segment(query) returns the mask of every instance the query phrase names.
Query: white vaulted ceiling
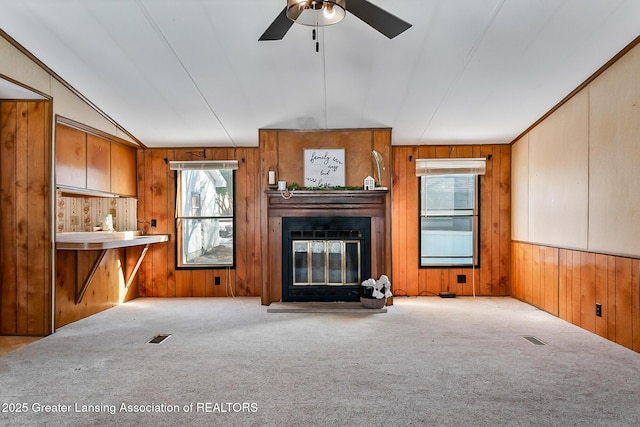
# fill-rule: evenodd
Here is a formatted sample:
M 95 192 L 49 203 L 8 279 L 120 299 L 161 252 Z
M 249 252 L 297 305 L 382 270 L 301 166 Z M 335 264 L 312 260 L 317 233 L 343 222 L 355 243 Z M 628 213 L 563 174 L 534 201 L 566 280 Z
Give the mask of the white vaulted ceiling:
M 320 51 L 316 53 L 310 28 L 294 24 L 282 41 L 257 41 L 285 5 L 286 0 L 0 0 L 0 28 L 146 146 L 257 146 L 259 128 L 323 129 L 330 128 L 392 127 L 393 144 L 509 143 L 640 34 L 640 0 L 370 0 L 375 4 L 414 25 L 391 41 L 349 13 L 343 22 L 320 30 Z

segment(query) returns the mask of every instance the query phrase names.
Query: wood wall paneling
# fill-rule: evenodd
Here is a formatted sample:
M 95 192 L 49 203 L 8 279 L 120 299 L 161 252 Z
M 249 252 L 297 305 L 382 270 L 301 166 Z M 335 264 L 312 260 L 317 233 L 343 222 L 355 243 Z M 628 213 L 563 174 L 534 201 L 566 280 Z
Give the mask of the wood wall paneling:
M 513 264 L 513 296 L 559 317 L 573 324 L 633 350 L 639 351 L 640 341 L 640 260 L 632 258 L 575 250 L 555 248 L 520 242 L 513 242 L 512 258 Z M 596 303 L 602 304 L 602 317 L 596 316 Z
M 394 164 L 392 160 L 391 139 L 391 129 L 373 129 L 373 149 L 379 153 L 383 160 L 385 170 L 377 183 L 383 187 L 391 188 L 391 178 L 393 175 L 393 168 Z M 384 249 L 386 254 L 390 254 L 392 250 L 391 227 L 390 221 L 392 212 L 391 203 L 391 191 L 386 197 L 386 209 L 384 231 Z M 392 267 L 392 260 L 391 256 L 385 256 L 384 273 L 391 277 Z M 377 180 L 379 179 L 375 174 L 372 175 Z
M 544 296 L 542 309 L 554 315 L 558 316 L 558 267 L 557 263 L 558 257 L 558 249 L 551 247 L 544 247 L 544 273 L 542 277 L 543 291 Z
M 392 290 L 397 296 L 410 295 L 418 295 L 420 291 L 420 284 L 418 276 L 418 239 L 414 237 L 413 242 L 408 241 L 408 236 L 418 236 L 419 224 L 418 179 L 415 175 L 415 160 L 417 156 L 417 147 L 396 147 L 393 152 L 393 168 L 392 197 L 393 211 L 391 216 L 392 240 L 392 247 L 391 252 L 392 256 L 393 274 Z M 414 258 L 394 255 L 400 252 L 405 253 L 410 252 L 415 254 Z M 413 215 L 408 214 L 413 207 Z M 399 193 L 405 197 L 398 197 Z M 413 187 L 415 191 L 408 190 Z
M 633 339 L 633 334 L 632 321 L 633 317 L 632 310 L 633 306 L 632 301 L 632 290 L 634 287 L 632 284 L 632 258 L 616 258 L 615 275 L 616 275 L 615 290 L 616 311 L 615 313 L 616 337 L 615 339 L 617 343 L 632 349 Z
M 607 321 L 607 338 L 612 341 L 616 342 L 616 257 L 608 256 L 607 263 L 607 304 L 605 314 Z
M 169 150 L 159 150 L 151 151 L 149 163 L 151 191 L 150 195 L 152 210 L 151 218 L 156 220 L 156 227 L 151 230 L 151 234 L 171 234 L 175 237 L 174 211 L 176 203 L 171 201 L 169 189 L 175 186 L 172 177 L 174 172 L 169 170 L 168 165 L 164 159 L 170 156 Z M 172 297 L 176 295 L 168 291 L 170 287 L 169 280 L 170 275 L 175 270 L 167 266 L 175 266 L 175 260 L 169 259 L 168 254 L 168 243 L 154 245 L 150 259 L 152 263 L 150 288 L 152 292 L 146 296 L 165 297 Z M 171 224 L 168 223 L 171 217 Z
M 570 274 L 572 275 L 571 282 L 572 287 L 571 292 L 572 323 L 582 327 L 582 284 L 582 253 L 578 251 L 571 251 L 572 262 Z M 591 307 L 593 311 L 596 307 Z
M 631 293 L 632 317 L 631 321 L 632 329 L 632 349 L 637 352 L 640 352 L 640 261 L 637 259 L 633 259 L 631 269 L 632 276 L 631 277 Z
M 523 251 L 523 269 L 525 277 L 523 284 L 523 294 L 525 301 L 533 301 L 533 282 L 532 278 L 533 272 L 533 247 L 526 247 Z
M 596 258 L 594 253 L 584 252 L 580 252 L 580 259 L 581 270 L 580 275 L 580 323 L 581 327 L 593 333 L 596 333 L 596 315 L 595 311 L 596 297 Z
M 21 286 L 20 283 L 28 283 L 28 257 L 29 253 L 27 245 L 28 239 L 28 208 L 27 203 L 28 199 L 27 188 L 29 155 L 33 154 L 28 152 L 29 144 L 27 138 L 27 128 L 30 120 L 18 120 L 16 121 L 15 150 L 14 154 L 15 166 L 15 184 L 12 196 L 14 203 L 17 227 L 14 231 L 16 257 L 15 270 L 17 285 L 17 330 L 28 331 L 28 318 L 29 286 Z M 17 103 L 17 117 L 27 117 L 27 103 Z
M 0 302 L 0 334 L 7 335 L 18 335 L 17 319 L 18 315 L 18 283 L 15 271 L 17 264 L 17 254 L 14 249 L 15 232 L 17 226 L 15 194 L 16 154 L 17 113 L 18 103 L 0 102 L 0 138 L 1 136 L 0 155 L 1 166 L 0 173 L 0 191 L 3 196 L 2 205 L 2 229 L 0 251 L 2 258 L 2 279 L 0 283 L 2 290 Z
M 278 132 L 274 131 L 260 130 L 259 135 L 259 153 L 260 163 L 259 188 L 264 189 L 269 188 L 268 181 L 268 172 L 272 171 L 276 172 L 276 181 L 280 179 L 278 163 L 277 137 Z M 272 284 L 271 271 L 273 267 L 267 264 L 262 266 L 260 275 L 261 279 L 261 303 L 266 306 L 272 301 L 277 301 L 281 298 L 271 294 Z M 271 225 L 267 215 L 267 198 L 263 191 L 260 191 L 259 222 L 260 230 L 269 230 Z M 264 233 L 260 232 L 260 253 L 265 254 L 272 250 L 268 239 L 263 239 Z
M 2 214 L 0 218 L 0 255 L 2 268 L 0 286 L 0 335 L 45 335 L 51 332 L 50 223 L 51 136 L 50 132 L 51 118 L 50 102 L 46 101 L 23 102 L 9 101 L 0 101 L 0 190 L 3 195 Z
M 493 247 L 498 247 L 499 261 L 499 274 L 498 279 L 499 285 L 499 289 L 494 288 L 494 295 L 510 295 L 511 291 L 511 247 L 510 243 L 511 233 L 511 212 L 512 208 L 511 199 L 511 147 L 502 145 L 498 147 L 500 160 L 500 167 L 498 173 L 498 179 L 494 181 L 497 191 L 498 196 L 497 223 L 497 230 L 494 235 Z
M 602 305 L 602 317 L 595 317 L 595 333 L 604 338 L 608 338 L 608 320 L 610 309 L 608 295 L 609 286 L 608 279 L 609 256 L 601 254 L 594 254 L 595 258 L 595 303 L 598 303 Z
M 176 269 L 175 184 L 175 172 L 169 169 L 168 160 L 199 160 L 194 154 L 203 149 L 147 149 L 138 151 L 138 216 L 142 222 L 141 226 L 147 234 L 170 234 L 169 242 L 152 245 L 141 266 L 138 280 L 140 296 L 155 297 L 259 296 L 262 270 L 260 250 L 260 239 L 253 238 L 260 227 L 260 198 L 256 176 L 260 175 L 260 158 L 258 148 L 205 148 L 205 158 L 211 160 L 236 159 L 239 166 L 235 176 L 236 226 L 236 269 Z M 150 224 L 152 219 L 156 220 L 157 226 L 152 228 Z M 216 276 L 220 281 L 220 285 L 215 285 Z
M 26 214 L 28 229 L 25 233 L 27 249 L 23 262 L 24 268 L 27 272 L 26 283 L 29 283 L 27 294 L 27 334 L 32 335 L 47 333 L 51 330 L 51 274 L 50 251 L 51 230 L 49 220 L 51 213 L 50 205 L 51 195 L 51 122 L 49 103 L 28 103 L 27 112 L 29 119 L 26 127 L 27 155 L 25 160 L 28 165 L 26 169 L 28 175 L 25 180 L 26 184 L 25 197 L 22 201 L 26 203 Z
M 450 291 L 460 295 L 509 295 L 511 291 L 511 213 L 510 186 L 511 164 L 511 146 L 485 145 L 481 146 L 393 146 L 392 229 L 392 257 L 394 288 L 398 295 L 436 295 L 442 291 Z M 415 173 L 415 158 L 445 158 L 449 157 L 491 157 L 487 162 L 487 173 L 481 178 L 479 199 L 480 207 L 480 265 L 478 269 L 464 268 L 419 268 L 419 208 L 419 180 Z M 458 274 L 467 276 L 467 284 L 457 284 Z

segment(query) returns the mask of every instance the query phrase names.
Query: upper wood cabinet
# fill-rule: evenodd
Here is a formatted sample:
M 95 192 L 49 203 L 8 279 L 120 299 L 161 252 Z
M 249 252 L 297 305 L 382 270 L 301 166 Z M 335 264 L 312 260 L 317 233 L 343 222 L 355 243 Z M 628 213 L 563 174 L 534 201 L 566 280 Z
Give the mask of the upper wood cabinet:
M 122 196 L 137 197 L 137 154 L 136 149 L 120 143 L 61 123 L 56 123 L 56 184 L 76 188 L 117 194 Z
M 137 193 L 137 151 L 120 143 L 111 142 L 111 192 L 123 195 L 135 196 Z
M 83 188 L 87 187 L 86 176 L 86 133 L 82 131 L 66 126 L 56 125 L 56 184 Z
M 111 192 L 111 145 L 110 141 L 88 134 L 86 147 L 87 155 L 87 167 L 86 172 L 87 188 L 107 192 Z

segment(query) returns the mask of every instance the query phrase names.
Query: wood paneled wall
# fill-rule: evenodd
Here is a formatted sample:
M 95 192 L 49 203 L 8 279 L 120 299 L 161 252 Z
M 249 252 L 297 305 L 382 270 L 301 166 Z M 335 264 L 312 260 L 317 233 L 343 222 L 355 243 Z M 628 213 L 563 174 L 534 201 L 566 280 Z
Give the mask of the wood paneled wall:
M 486 296 L 510 295 L 511 248 L 510 243 L 510 187 L 511 147 L 507 145 L 481 145 L 477 146 L 393 146 L 392 222 L 392 256 L 393 290 L 395 295 L 424 296 L 437 295 L 442 291 L 454 292 L 458 295 L 472 295 L 474 290 L 474 278 L 471 274 L 475 273 L 475 294 Z M 444 158 L 481 157 L 487 158 L 487 170 L 480 183 L 480 242 L 480 267 L 473 272 L 471 268 L 419 268 L 419 180 L 415 172 L 415 160 L 419 158 Z M 467 275 L 467 284 L 457 284 L 457 275 Z
M 114 249 L 109 249 L 100 263 L 80 303 L 76 305 L 76 292 L 83 286 L 84 282 L 100 251 L 80 251 L 58 250 L 56 254 L 55 323 L 55 327 L 59 328 L 65 325 L 92 315 L 137 297 L 137 289 L 135 285 L 125 288 L 126 281 L 129 277 L 142 250 L 142 245 L 128 248 Z
M 214 296 L 259 296 L 261 279 L 260 228 L 260 202 L 259 179 L 260 165 L 258 148 L 200 148 L 196 149 L 151 149 L 138 151 L 138 212 L 139 228 L 148 234 L 170 234 L 169 242 L 151 245 L 138 273 L 139 295 L 143 297 L 191 297 Z M 236 227 L 236 269 L 209 269 L 177 270 L 175 255 L 175 172 L 169 169 L 168 160 L 201 160 L 203 151 L 207 160 L 237 160 L 239 165 L 235 179 Z M 155 228 L 151 228 L 150 223 L 153 218 L 158 222 Z M 214 285 L 216 276 L 220 281 L 220 285 Z
M 0 101 L 0 191 L 2 206 L 0 217 L 0 264 L 2 268 L 0 278 L 0 335 L 45 335 L 51 332 L 51 190 L 51 107 L 49 101 Z
M 558 248 L 530 245 L 513 242 L 512 247 L 512 296 L 535 306 L 554 315 L 558 316 L 559 305 L 558 300 L 559 295 L 558 286 Z
M 513 274 L 512 278 L 513 296 L 589 331 L 640 353 L 640 260 L 638 259 L 567 249 L 562 249 L 519 242 L 512 242 Z M 596 316 L 596 302 L 602 305 L 602 317 Z

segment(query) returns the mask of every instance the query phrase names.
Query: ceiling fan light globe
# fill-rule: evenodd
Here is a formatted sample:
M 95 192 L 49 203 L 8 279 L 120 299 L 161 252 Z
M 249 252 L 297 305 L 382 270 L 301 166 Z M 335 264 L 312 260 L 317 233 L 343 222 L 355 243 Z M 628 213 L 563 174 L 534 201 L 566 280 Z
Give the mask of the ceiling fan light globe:
M 323 8 L 323 13 L 325 18 L 329 20 L 333 19 L 335 17 L 336 13 L 334 6 L 330 3 L 326 3 Z
M 341 21 L 346 16 L 346 0 L 288 0 L 286 15 L 294 22 L 302 25 L 313 26 L 326 26 L 335 24 Z

